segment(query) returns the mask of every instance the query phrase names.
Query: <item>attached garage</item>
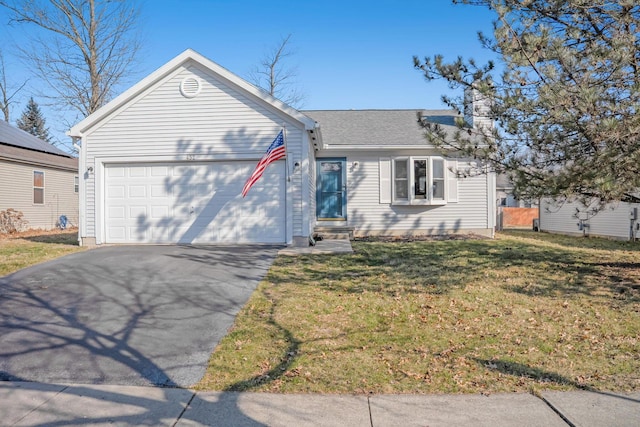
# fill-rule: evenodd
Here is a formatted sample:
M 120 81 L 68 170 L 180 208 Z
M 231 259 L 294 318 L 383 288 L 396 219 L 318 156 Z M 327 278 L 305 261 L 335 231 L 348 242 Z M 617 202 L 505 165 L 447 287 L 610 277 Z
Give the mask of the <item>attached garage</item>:
M 79 240 L 82 245 L 121 244 L 307 244 L 314 225 L 309 208 L 314 193 L 311 169 L 313 165 L 314 147 L 318 126 L 315 121 L 191 50 L 187 50 L 97 111 L 80 122 L 69 131 L 79 152 L 80 191 Z M 242 198 L 242 188 L 271 144 L 282 130 L 284 137 L 286 157 L 269 164 L 246 196 Z
M 222 243 L 286 243 L 286 231 L 285 162 L 281 161 L 271 165 L 263 177 L 244 199 L 239 195 L 246 177 L 250 175 L 255 163 L 246 161 L 230 162 L 123 164 L 105 164 L 105 243 L 195 243 L 199 244 Z

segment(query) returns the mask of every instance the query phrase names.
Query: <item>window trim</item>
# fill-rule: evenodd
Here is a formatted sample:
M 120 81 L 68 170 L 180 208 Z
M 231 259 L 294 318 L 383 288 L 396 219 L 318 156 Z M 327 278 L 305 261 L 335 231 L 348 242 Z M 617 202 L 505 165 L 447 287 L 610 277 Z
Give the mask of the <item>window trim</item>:
M 33 205 L 45 205 L 45 191 L 46 183 L 45 172 L 41 170 L 33 170 L 32 179 L 33 177 L 32 196 Z M 42 186 L 36 186 L 36 174 L 42 174 Z M 42 202 L 36 202 L 36 190 L 42 190 Z
M 392 190 L 391 205 L 447 205 L 448 188 L 447 163 L 446 159 L 440 156 L 400 156 L 391 158 L 391 186 Z M 427 185 L 428 192 L 426 199 L 417 199 L 415 193 L 415 173 L 414 162 L 424 160 L 427 162 Z M 407 185 L 408 199 L 398 199 L 396 196 L 396 162 L 406 160 L 407 172 Z M 443 199 L 434 199 L 434 195 L 433 186 L 434 182 L 433 171 L 433 160 L 442 161 L 443 177 L 437 178 L 443 185 Z

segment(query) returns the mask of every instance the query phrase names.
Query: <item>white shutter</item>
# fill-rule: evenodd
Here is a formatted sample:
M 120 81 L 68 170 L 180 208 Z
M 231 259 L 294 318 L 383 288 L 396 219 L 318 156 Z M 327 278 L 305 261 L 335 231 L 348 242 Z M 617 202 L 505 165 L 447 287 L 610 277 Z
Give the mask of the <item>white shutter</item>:
M 458 166 L 458 161 L 454 159 L 446 161 L 447 175 L 447 202 L 451 202 L 453 203 L 458 202 L 458 179 L 456 174 Z
M 391 158 L 379 158 L 379 204 L 391 204 Z

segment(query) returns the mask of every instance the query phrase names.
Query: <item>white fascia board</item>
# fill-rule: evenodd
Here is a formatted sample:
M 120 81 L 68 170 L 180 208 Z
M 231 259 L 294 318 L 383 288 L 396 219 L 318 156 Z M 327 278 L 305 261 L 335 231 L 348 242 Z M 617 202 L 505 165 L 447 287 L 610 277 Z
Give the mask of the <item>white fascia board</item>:
M 404 145 L 392 145 L 394 146 L 386 145 L 331 145 L 325 144 L 322 148 L 329 150 L 343 150 L 368 151 L 375 150 L 386 151 L 404 150 L 427 149 L 436 149 L 435 146 Z
M 191 49 L 187 49 L 114 99 L 75 125 L 67 132 L 68 136 L 81 138 L 87 130 L 124 105 L 148 88 L 187 62 L 192 61 L 202 66 L 216 74 L 221 78 L 263 101 L 304 125 L 305 130 L 312 130 L 316 128 L 316 122 L 312 119 L 272 96 L 263 90 L 251 84 L 223 67 L 208 59 Z

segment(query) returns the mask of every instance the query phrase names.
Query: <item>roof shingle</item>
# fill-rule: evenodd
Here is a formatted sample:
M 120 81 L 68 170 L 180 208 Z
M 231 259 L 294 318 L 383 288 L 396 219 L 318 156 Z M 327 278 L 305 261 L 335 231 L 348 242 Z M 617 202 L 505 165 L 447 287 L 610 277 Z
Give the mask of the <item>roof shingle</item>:
M 448 133 L 456 131 L 455 120 L 459 115 L 453 110 L 426 110 L 411 109 L 407 110 L 315 110 L 303 111 L 304 114 L 319 122 L 324 146 L 344 146 L 412 146 L 431 147 L 425 137 L 425 132 L 418 122 L 418 116 L 426 117 L 428 121 L 441 124 Z

